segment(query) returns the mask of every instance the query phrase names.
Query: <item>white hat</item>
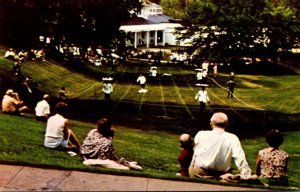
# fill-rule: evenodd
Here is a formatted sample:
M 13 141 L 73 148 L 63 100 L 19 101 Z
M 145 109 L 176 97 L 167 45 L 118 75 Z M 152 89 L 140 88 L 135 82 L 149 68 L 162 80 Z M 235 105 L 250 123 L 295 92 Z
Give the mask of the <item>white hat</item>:
M 111 77 L 107 77 L 109 78 L 102 78 L 103 81 L 112 81 L 114 79 Z
M 151 69 L 157 69 L 157 67 L 156 66 L 152 66 Z
M 208 87 L 208 85 L 206 84 L 201 84 L 197 83 L 196 86 L 199 87 Z

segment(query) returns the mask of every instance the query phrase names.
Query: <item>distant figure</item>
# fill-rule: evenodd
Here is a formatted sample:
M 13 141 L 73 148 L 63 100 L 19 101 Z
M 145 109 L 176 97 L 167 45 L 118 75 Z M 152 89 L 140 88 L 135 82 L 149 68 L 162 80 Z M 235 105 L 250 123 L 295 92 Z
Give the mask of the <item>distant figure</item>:
M 146 80 L 145 76 L 144 76 L 141 74 L 139 74 L 139 78 L 138 76 L 137 81 L 140 85 L 141 89 L 140 88 L 139 93 L 144 93 L 148 91 L 145 89 L 146 82 Z
M 194 69 L 197 70 L 196 77 L 196 84 L 201 84 L 202 82 L 203 74 L 203 70 L 201 69 Z
M 149 75 L 150 77 L 152 82 L 155 83 L 157 79 L 157 75 L 158 71 L 157 73 L 157 67 L 156 66 L 152 66 L 151 68 L 150 66 Z
M 256 159 L 256 173 L 259 177 L 259 179 L 263 184 L 267 186 L 272 185 L 280 185 L 287 186 L 288 182 L 287 169 L 289 156 L 288 153 L 278 148 L 283 143 L 284 139 L 282 134 L 277 130 L 276 129 L 272 129 L 267 133 L 266 137 L 266 141 L 268 144 L 270 146 L 266 148 L 259 151 L 257 156 Z
M 198 100 L 200 104 L 200 113 L 201 113 L 205 110 L 206 104 L 207 103 L 209 103 L 210 102 L 208 94 L 206 90 L 205 91 L 205 87 L 208 85 L 204 84 L 200 84 L 201 88 L 201 90 L 199 90 L 194 99 L 195 99 L 196 102 Z
M 179 139 L 180 144 L 179 145 L 182 149 L 178 157 L 178 161 L 180 165 L 180 168 L 179 172 L 175 175 L 179 176 L 182 176 L 189 177 L 189 172 L 188 170 L 193 156 L 193 152 L 194 142 L 192 137 L 188 134 L 182 134 Z
M 235 74 L 232 70 L 229 75 L 229 79 L 232 80 L 234 80 Z
M 65 87 L 61 87 L 61 88 L 58 93 L 58 100 L 61 102 L 66 102 L 68 98 L 68 93 L 67 95 L 66 88 Z
M 235 164 L 240 172 L 241 179 L 247 179 L 251 177 L 251 170 L 248 164 L 242 147 L 238 137 L 231 133 L 225 131 L 228 125 L 228 118 L 226 114 L 221 112 L 218 112 L 213 114 L 210 120 L 210 123 L 212 130 L 207 130 L 199 131 L 196 135 L 194 141 L 195 143 L 193 159 L 189 168 L 189 174 L 192 178 L 196 177 L 205 178 L 219 178 L 221 175 L 232 172 L 232 160 L 234 158 Z
M 102 118 L 98 120 L 98 121 L 95 129 L 90 130 L 82 144 L 80 151 L 84 159 L 84 164 L 91 165 L 99 165 L 104 167 L 122 169 L 130 168 L 138 170 L 143 169 L 135 162 L 130 162 L 123 158 L 118 156 L 115 151 L 113 145 L 113 141 L 114 131 L 111 127 L 111 121 L 107 118 Z
M 233 95 L 235 83 L 233 79 L 229 79 L 231 80 L 227 81 L 227 85 L 228 91 L 227 98 L 233 98 Z
M 49 103 L 50 97 L 48 94 L 44 94 L 42 100 L 38 102 L 35 108 L 36 120 L 41 121 L 42 121 L 46 122 L 50 115 L 50 107 Z
M 5 94 L 2 101 L 2 112 L 10 114 L 21 115 L 23 114 L 21 113 L 29 109 L 28 108 L 25 104 L 24 106 L 24 102 L 20 100 L 18 93 L 14 92 L 13 91 L 12 89 L 8 89 Z
M 219 64 L 215 63 L 213 69 L 213 73 L 215 78 L 216 77 L 218 73 L 218 65 Z
M 47 148 L 62 150 L 68 150 L 76 152 L 79 152 L 80 147 L 80 143 L 77 137 L 74 132 L 70 129 L 69 120 L 64 117 L 66 113 L 67 108 L 67 104 L 63 102 L 60 102 L 55 105 L 56 114 L 52 116 L 47 120 L 46 131 L 45 135 L 44 146 Z
M 110 96 L 113 91 L 113 87 L 111 83 L 112 78 L 103 78 L 103 84 L 102 91 L 104 94 L 106 102 L 107 101 L 111 100 L 110 99 Z

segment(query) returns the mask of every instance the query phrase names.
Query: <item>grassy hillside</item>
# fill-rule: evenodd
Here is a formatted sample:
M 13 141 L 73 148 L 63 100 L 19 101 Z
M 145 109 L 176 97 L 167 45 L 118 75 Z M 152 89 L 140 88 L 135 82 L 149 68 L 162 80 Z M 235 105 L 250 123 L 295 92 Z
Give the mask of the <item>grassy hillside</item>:
M 266 146 L 262 134 L 270 127 L 279 129 L 286 132 L 286 139 L 282 148 L 291 154 L 289 173 L 291 186 L 299 186 L 299 155 L 300 151 L 298 143 L 299 139 L 299 125 L 300 113 L 299 94 L 300 76 L 291 74 L 278 75 L 257 75 L 237 74 L 236 79 L 235 99 L 226 99 L 227 93 L 224 87 L 228 78 L 227 72 L 223 71 L 214 79 L 209 80 L 210 87 L 207 88 L 211 101 L 204 114 L 199 115 L 198 102 L 194 102 L 194 94 L 200 89 L 194 86 L 194 70 L 185 67 L 159 66 L 159 74 L 168 73 L 172 74 L 172 78 L 164 78 L 160 76 L 159 82 L 153 83 L 149 82 L 146 87 L 149 91 L 145 94 L 138 94 L 139 87 L 136 83 L 137 73 L 148 73 L 149 65 L 140 63 L 123 65 L 118 67 L 116 72 L 110 67 L 96 67 L 91 65 L 81 66 L 67 66 L 48 59 L 44 61 L 29 61 L 22 64 L 21 70 L 26 76 L 30 75 L 37 83 L 37 87 L 33 89 L 33 94 L 23 94 L 23 99 L 33 108 L 43 92 L 49 93 L 52 97 L 52 108 L 55 101 L 55 97 L 60 87 L 65 86 L 70 96 L 69 105 L 69 117 L 74 130 L 82 141 L 89 130 L 94 127 L 95 122 L 100 116 L 109 115 L 113 120 L 116 131 L 114 144 L 118 153 L 126 158 L 140 162 L 144 168 L 143 172 L 132 172 L 116 171 L 87 167 L 81 164 L 78 158 L 71 157 L 62 152 L 47 150 L 42 146 L 45 126 L 42 122 L 36 122 L 33 118 L 12 116 L 0 114 L 0 159 L 5 162 L 30 164 L 36 166 L 45 166 L 93 171 L 128 174 L 135 174 L 152 177 L 158 177 L 176 179 L 174 175 L 178 168 L 176 157 L 179 152 L 177 140 L 180 133 L 187 132 L 194 135 L 199 129 L 209 129 L 209 118 L 213 112 L 222 111 L 228 114 L 230 122 L 229 131 L 236 133 L 241 138 L 250 165 L 254 170 L 254 161 L 257 151 Z M 16 83 L 16 78 L 12 72 L 13 62 L 0 56 L 1 95 L 10 87 L 22 90 Z M 101 78 L 109 74 L 114 77 L 114 92 L 111 97 L 112 101 L 107 104 L 101 91 L 102 84 Z M 4 51 L 0 49 L 0 55 L 4 55 Z
M 194 97 L 199 88 L 194 86 L 195 82 L 195 70 L 184 67 L 164 65 L 158 67 L 159 80 L 153 84 L 149 79 L 146 87 L 149 91 L 145 94 L 138 94 L 139 86 L 136 81 L 139 72 L 147 75 L 150 65 L 140 62 L 123 64 L 115 69 L 107 66 L 96 67 L 90 64 L 82 65 L 63 65 L 47 58 L 47 61 L 27 61 L 21 65 L 21 69 L 25 76 L 30 75 L 38 85 L 33 94 L 20 94 L 29 106 L 33 108 L 44 92 L 52 94 L 52 106 L 55 102 L 55 98 L 60 87 L 65 86 L 70 97 L 70 118 L 88 121 L 94 121 L 104 115 L 110 115 L 116 123 L 140 129 L 157 130 L 164 130 L 176 133 L 187 132 L 194 134 L 200 129 L 209 129 L 209 118 L 214 111 L 223 111 L 229 115 L 231 126 L 231 131 L 237 133 L 242 137 L 261 135 L 268 127 L 274 127 L 283 130 L 297 130 L 299 127 L 300 111 L 299 94 L 300 76 L 288 73 L 283 69 L 276 67 L 276 75 L 248 75 L 244 73 L 237 74 L 235 79 L 236 83 L 235 93 L 236 98 L 227 100 L 226 82 L 228 78 L 227 70 L 220 67 L 220 72 L 216 78 L 209 80 L 210 87 L 207 88 L 211 102 L 207 107 L 206 113 L 199 115 L 199 103 L 194 101 Z M 19 87 L 13 82 L 17 79 L 12 73 L 13 62 L 0 56 L 0 74 L 2 78 L 2 95 L 8 86 Z M 114 89 L 110 103 L 106 103 L 102 91 L 102 77 L 108 75 L 114 77 L 113 85 Z M 165 72 L 173 75 L 170 77 L 162 77 Z M 0 55 L 4 54 L 4 50 L 0 50 Z M 261 66 L 255 66 L 259 72 Z M 278 75 L 282 69 L 284 75 Z M 253 67 L 245 70 L 254 71 Z

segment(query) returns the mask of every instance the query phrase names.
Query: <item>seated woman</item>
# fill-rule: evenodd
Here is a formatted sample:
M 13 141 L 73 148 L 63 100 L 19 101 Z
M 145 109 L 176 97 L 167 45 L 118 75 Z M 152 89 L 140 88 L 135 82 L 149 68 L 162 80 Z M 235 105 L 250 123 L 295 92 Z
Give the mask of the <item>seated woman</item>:
M 55 107 L 56 113 L 47 120 L 46 130 L 44 142 L 44 145 L 46 148 L 62 150 L 67 150 L 71 151 L 78 152 L 80 148 L 80 143 L 77 137 L 70 127 L 69 120 L 64 117 L 66 114 L 67 108 L 67 104 L 63 102 L 58 102 Z
M 111 121 L 107 118 L 101 118 L 97 123 L 96 129 L 92 129 L 88 134 L 83 143 L 80 149 L 81 154 L 85 160 L 84 164 L 98 165 L 110 168 L 115 168 L 124 169 L 124 166 L 141 171 L 141 167 L 135 162 L 130 162 L 116 155 L 112 142 L 113 140 L 114 132 L 111 128 Z M 107 161 L 100 161 L 105 160 Z
M 278 148 L 283 142 L 283 136 L 278 130 L 274 129 L 272 129 L 267 133 L 266 137 L 266 141 L 269 145 L 270 146 L 266 148 L 259 151 L 256 160 L 256 173 L 259 177 L 260 181 L 266 186 L 271 185 L 288 185 L 287 169 L 288 161 L 289 156 L 288 153 Z

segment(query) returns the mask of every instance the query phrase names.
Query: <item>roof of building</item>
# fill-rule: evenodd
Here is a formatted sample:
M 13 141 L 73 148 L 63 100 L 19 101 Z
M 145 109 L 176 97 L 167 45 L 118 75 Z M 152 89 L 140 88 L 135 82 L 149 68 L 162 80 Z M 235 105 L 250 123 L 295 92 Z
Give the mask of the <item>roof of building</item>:
M 146 25 L 151 24 L 168 23 L 178 23 L 178 20 L 176 20 L 170 17 L 163 14 L 159 14 L 157 15 L 153 15 L 148 17 L 148 19 L 147 19 L 140 17 L 132 18 L 127 21 L 121 24 L 124 25 Z

